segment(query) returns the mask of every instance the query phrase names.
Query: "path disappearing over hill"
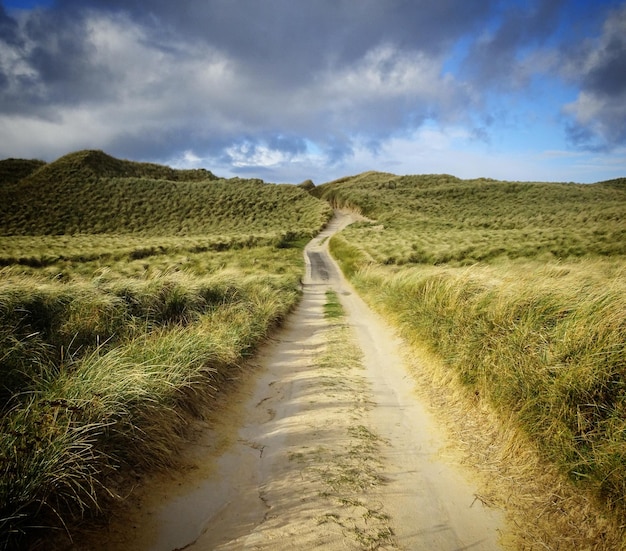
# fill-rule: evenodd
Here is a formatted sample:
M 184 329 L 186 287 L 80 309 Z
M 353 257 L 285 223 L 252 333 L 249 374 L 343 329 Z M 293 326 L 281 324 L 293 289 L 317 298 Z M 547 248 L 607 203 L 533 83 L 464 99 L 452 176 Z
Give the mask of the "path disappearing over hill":
M 145 499 L 143 511 L 132 520 L 134 535 L 124 537 L 123 547 L 161 551 L 186 549 L 191 551 L 253 549 L 266 550 L 320 549 L 497 550 L 502 515 L 483 506 L 474 489 L 457 468 L 441 457 L 442 438 L 429 414 L 413 392 L 414 383 L 402 363 L 395 335 L 372 313 L 342 276 L 327 250 L 328 237 L 352 221 L 348 213 L 338 213 L 326 230 L 306 247 L 307 271 L 302 302 L 273 341 L 259 353 L 260 374 L 241 391 L 238 405 L 231 399 L 219 423 L 201 436 L 190 455 L 191 469 L 180 479 L 174 479 L 160 489 L 161 494 Z M 342 323 L 333 325 L 322 313 L 329 289 L 337 293 L 347 315 Z

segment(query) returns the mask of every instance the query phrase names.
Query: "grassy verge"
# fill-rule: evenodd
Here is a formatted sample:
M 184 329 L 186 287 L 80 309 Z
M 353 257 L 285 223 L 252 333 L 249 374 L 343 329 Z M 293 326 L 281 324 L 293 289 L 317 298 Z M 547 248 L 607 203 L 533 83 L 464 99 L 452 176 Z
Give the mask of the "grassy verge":
M 554 466 L 578 492 L 597 504 L 585 518 L 610 517 L 611 521 L 576 540 L 571 535 L 583 533 L 577 528 L 562 534 L 565 549 L 587 544 L 592 549 L 609 549 L 624 536 L 626 517 L 626 297 L 623 238 L 626 197 L 623 179 L 589 186 L 486 181 L 463 181 L 446 175 L 398 177 L 374 172 L 322 186 L 318 193 L 340 206 L 348 203 L 376 221 L 353 224 L 329 243 L 343 270 L 367 301 L 397 325 L 408 342 L 438 358 L 442 378 L 451 375 L 464 388 L 467 404 L 483 404 L 496 413 L 505 432 L 520 434 L 519 440 L 534 448 L 545 463 Z
M 623 266 L 619 263 L 589 261 L 568 265 L 521 264 L 504 267 L 475 266 L 469 269 L 442 267 L 393 269 L 371 265 L 353 274 L 352 282 L 367 301 L 397 325 L 406 339 L 417 347 L 425 348 L 442 360 L 442 369 L 453 371 L 471 399 L 484 401 L 498 413 L 501 422 L 519 427 L 533 446 L 583 491 L 592 495 L 622 523 L 626 517 L 626 348 L 626 290 Z M 340 257 L 347 243 L 337 240 L 332 252 Z
M 333 320 L 337 320 L 342 318 L 345 314 L 336 292 L 332 290 L 328 290 L 326 293 L 326 301 L 324 305 L 324 315 L 326 319 Z
M 92 278 L 82 275 L 83 267 L 63 281 L 44 275 L 7 275 L 0 288 L 2 380 L 5 404 L 0 422 L 0 543 L 7 548 L 25 546 L 51 528 L 68 529 L 82 518 L 98 513 L 125 491 L 119 486 L 125 472 L 139 472 L 170 465 L 185 437 L 190 417 L 204 415 L 217 395 L 227 391 L 231 381 L 238 378 L 248 356 L 293 306 L 299 297 L 299 279 L 303 265 L 301 249 L 248 249 L 248 261 L 233 253 L 202 253 L 188 260 L 186 271 L 173 271 L 177 259 L 170 259 L 170 270 L 145 270 L 141 278 L 99 269 Z

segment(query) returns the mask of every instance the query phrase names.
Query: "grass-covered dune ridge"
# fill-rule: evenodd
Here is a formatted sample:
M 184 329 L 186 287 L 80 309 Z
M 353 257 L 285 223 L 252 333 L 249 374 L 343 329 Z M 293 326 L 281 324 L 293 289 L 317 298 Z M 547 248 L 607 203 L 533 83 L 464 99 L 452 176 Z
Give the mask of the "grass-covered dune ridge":
M 0 161 L 1 182 L 17 182 L 25 178 L 30 182 L 41 185 L 63 182 L 68 180 L 81 181 L 119 177 L 126 177 L 145 178 L 159 180 L 184 181 L 213 180 L 217 178 L 213 173 L 205 169 L 175 169 L 165 165 L 117 159 L 99 150 L 83 150 L 65 155 L 51 163 L 35 160 L 13 159 L 7 159 Z
M 157 165 L 122 161 L 97 151 L 81 151 L 50 163 L 10 160 L 0 164 L 0 338 L 0 548 L 20 549 L 49 536 L 50 528 L 72 533 L 84 518 L 108 511 L 110 504 L 129 494 L 128 475 L 173 464 L 194 418 L 213 414 L 219 400 L 246 371 L 251 354 L 298 301 L 304 266 L 302 243 L 322 229 L 332 213 L 329 205 L 296 186 L 266 184 L 258 180 L 222 180 L 205 170 L 183 171 Z
M 398 176 L 382 173 L 371 172 L 319 186 L 314 192 L 334 205 L 357 209 L 366 216 L 376 219 L 377 224 L 349 230 L 366 237 L 364 249 L 376 262 L 394 264 L 410 263 L 427 264 L 447 263 L 468 264 L 499 258 L 538 258 L 547 260 L 583 257 L 587 255 L 626 255 L 626 227 L 625 221 L 626 178 L 592 185 L 571 184 L 503 182 L 485 179 L 463 180 L 447 175 Z
M 543 457 L 614 514 L 622 528 L 626 519 L 626 238 L 626 179 L 589 185 L 484 181 L 464 181 L 448 176 L 397 176 L 375 172 L 320 186 L 315 192 L 337 205 L 357 209 L 374 220 L 353 225 L 331 240 L 331 249 L 360 293 L 397 325 L 407 340 L 436 354 L 467 390 L 468 400 L 481 400 L 497 411 L 501 420 L 524 432 Z
M 6 236 L 100 234 L 124 234 L 193 236 L 211 234 L 264 234 L 291 231 L 295 236 L 308 235 L 327 217 L 328 209 L 298 186 L 266 184 L 259 180 L 232 179 L 228 180 L 219 179 L 207 170 L 177 170 L 150 164 L 118 160 L 96 151 L 85 151 L 71 154 L 44 166 L 17 182 L 7 183 L 0 187 L 0 234 Z
M 8 159 L 0 160 L 0 187 L 6 184 L 16 183 L 25 178 L 46 164 L 44 161 L 19 159 L 10 158 Z

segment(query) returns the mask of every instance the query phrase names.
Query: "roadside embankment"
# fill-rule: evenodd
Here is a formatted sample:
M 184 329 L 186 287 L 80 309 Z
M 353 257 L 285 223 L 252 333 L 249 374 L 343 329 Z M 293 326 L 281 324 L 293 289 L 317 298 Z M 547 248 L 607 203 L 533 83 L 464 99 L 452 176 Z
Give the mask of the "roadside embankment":
M 626 493 L 624 422 L 626 403 L 624 366 L 626 362 L 626 290 L 623 270 L 618 263 L 591 261 L 555 265 L 526 264 L 456 268 L 448 266 L 379 267 L 368 260 L 360 248 L 339 235 L 331 240 L 331 250 L 358 291 L 368 303 L 395 325 L 414 350 L 431 354 L 437 361 L 427 363 L 437 368 L 426 375 L 421 367 L 417 376 L 440 388 L 437 399 L 442 414 L 451 413 L 455 387 L 462 398 L 458 417 L 449 419 L 459 436 L 469 411 L 488 416 L 501 427 L 499 435 L 488 430 L 486 440 L 468 434 L 480 426 L 475 425 L 458 438 L 471 441 L 474 447 L 492 448 L 499 438 L 500 450 L 490 457 L 470 450 L 468 460 L 484 467 L 486 477 L 501 480 L 505 487 L 515 481 L 518 488 L 527 487 L 526 496 L 513 490 L 507 508 L 527 516 L 520 538 L 533 546 L 540 542 L 563 549 L 620 549 L 623 544 L 624 497 Z

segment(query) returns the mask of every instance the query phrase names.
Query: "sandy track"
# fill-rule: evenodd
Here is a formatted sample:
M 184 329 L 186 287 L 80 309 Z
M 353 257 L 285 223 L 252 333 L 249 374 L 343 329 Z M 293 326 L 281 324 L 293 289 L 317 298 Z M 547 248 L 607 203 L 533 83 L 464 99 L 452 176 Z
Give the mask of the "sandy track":
M 188 456 L 193 468 L 159 488 L 132 519 L 134 535 L 123 537 L 123 547 L 156 551 L 262 549 L 396 549 L 425 550 L 496 549 L 503 515 L 484 507 L 461 472 L 441 456 L 442 436 L 412 390 L 414 385 L 402 363 L 394 335 L 364 304 L 340 273 L 327 251 L 327 237 L 350 222 L 350 215 L 338 213 L 327 229 L 309 244 L 305 252 L 308 266 L 303 300 L 279 334 L 259 355 L 260 376 L 240 392 L 240 404 L 232 404 L 220 427 L 205 431 Z M 328 288 L 338 292 L 347 315 L 345 324 L 331 326 L 322 314 Z M 333 351 L 338 351 L 341 362 L 333 362 Z

